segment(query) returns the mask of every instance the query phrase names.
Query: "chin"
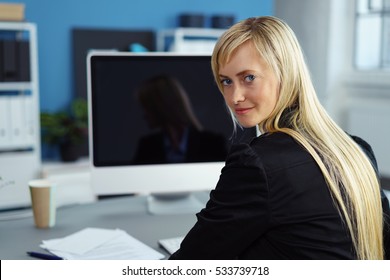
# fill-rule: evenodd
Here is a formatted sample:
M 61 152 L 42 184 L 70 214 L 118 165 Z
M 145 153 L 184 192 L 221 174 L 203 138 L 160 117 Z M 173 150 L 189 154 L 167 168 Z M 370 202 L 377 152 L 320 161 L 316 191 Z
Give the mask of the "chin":
M 235 116 L 235 119 L 241 127 L 246 128 L 252 128 L 258 126 L 259 124 L 260 123 L 266 119 L 264 118 L 252 118 L 252 119 L 248 117 L 239 116 Z
M 244 128 L 252 128 L 257 126 L 259 124 L 255 123 L 243 123 L 239 122 L 240 126 Z

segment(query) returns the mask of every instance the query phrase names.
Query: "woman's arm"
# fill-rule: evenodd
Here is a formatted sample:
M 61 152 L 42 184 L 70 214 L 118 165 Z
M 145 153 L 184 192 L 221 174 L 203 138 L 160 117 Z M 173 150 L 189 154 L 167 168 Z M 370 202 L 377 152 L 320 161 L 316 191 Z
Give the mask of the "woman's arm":
M 241 144 L 232 147 L 231 151 L 216 187 L 210 194 L 210 199 L 205 208 L 201 212 L 197 214 L 197 222 L 184 239 L 179 250 L 170 257 L 170 259 L 235 259 L 260 235 L 267 230 L 269 217 L 268 198 L 268 188 L 266 176 L 261 163 L 258 157 L 248 145 Z

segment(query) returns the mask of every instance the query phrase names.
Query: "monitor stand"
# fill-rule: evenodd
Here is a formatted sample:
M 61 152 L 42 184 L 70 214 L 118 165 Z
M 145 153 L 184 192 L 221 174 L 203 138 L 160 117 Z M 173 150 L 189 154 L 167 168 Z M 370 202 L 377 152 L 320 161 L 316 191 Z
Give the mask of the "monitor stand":
M 158 215 L 165 214 L 194 214 L 200 211 L 206 204 L 203 203 L 190 192 L 174 192 L 170 193 L 153 193 L 147 196 L 147 205 L 149 213 Z

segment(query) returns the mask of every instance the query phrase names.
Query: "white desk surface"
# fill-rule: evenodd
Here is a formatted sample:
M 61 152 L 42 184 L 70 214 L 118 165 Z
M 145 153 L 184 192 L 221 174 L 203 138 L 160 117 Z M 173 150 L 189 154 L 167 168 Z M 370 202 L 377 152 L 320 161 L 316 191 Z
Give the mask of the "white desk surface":
M 64 237 L 87 227 L 92 227 L 112 229 L 119 228 L 153 248 L 163 253 L 167 256 L 166 252 L 158 246 L 158 239 L 182 236 L 186 234 L 195 223 L 196 219 L 195 213 L 191 214 L 154 215 L 147 213 L 147 197 L 143 196 L 129 197 L 111 198 L 88 204 L 63 206 L 57 209 L 56 226 L 49 229 L 39 229 L 35 227 L 32 216 L 11 220 L 0 220 L 0 259 L 7 260 L 17 259 L 32 259 L 25 253 L 28 251 L 34 251 L 45 252 L 39 246 L 42 240 L 45 240 Z M 203 202 L 207 202 L 208 193 L 196 193 L 195 195 Z

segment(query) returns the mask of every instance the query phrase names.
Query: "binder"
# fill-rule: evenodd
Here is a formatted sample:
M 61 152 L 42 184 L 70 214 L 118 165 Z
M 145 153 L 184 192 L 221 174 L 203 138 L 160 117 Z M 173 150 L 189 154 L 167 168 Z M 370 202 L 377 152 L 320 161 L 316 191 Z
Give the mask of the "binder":
M 9 102 L 10 106 L 9 105 L 10 112 L 9 110 L 9 115 L 11 126 L 11 139 L 12 143 L 15 148 L 19 148 L 23 146 L 25 143 L 25 133 L 23 117 L 24 115 L 24 99 L 23 95 L 17 95 L 13 96 L 10 96 Z
M 31 80 L 30 73 L 30 46 L 28 41 L 18 41 L 17 44 L 17 53 L 18 51 L 17 60 L 17 69 L 18 75 L 17 80 L 20 81 L 29 81 Z
M 16 81 L 17 81 L 18 77 L 17 64 L 17 52 L 16 50 L 17 46 L 17 42 L 14 40 L 4 40 L 2 43 L 2 52 L 1 56 L 2 66 L 2 80 L 7 82 Z
M 0 82 L 5 82 L 22 81 L 26 82 L 31 80 L 31 76 L 30 51 L 30 43 L 25 40 L 18 41 L 14 40 L 0 40 Z
M 34 103 L 33 98 L 31 94 L 29 94 L 23 96 L 23 104 L 24 108 L 23 110 L 24 114 L 23 117 L 24 126 L 23 124 L 23 129 L 25 137 L 25 143 L 30 146 L 33 146 L 35 141 L 35 134 L 36 136 L 35 126 L 34 126 L 36 118 L 38 118 L 38 114 L 37 113 L 35 117 Z
M 9 108 L 9 96 L 5 95 L 0 95 L 0 151 L 6 149 L 10 146 L 11 142 L 10 133 L 10 129 Z
M 0 40 L 0 59 L 1 57 L 0 62 L 0 82 L 3 82 L 4 81 L 3 72 L 3 40 Z

